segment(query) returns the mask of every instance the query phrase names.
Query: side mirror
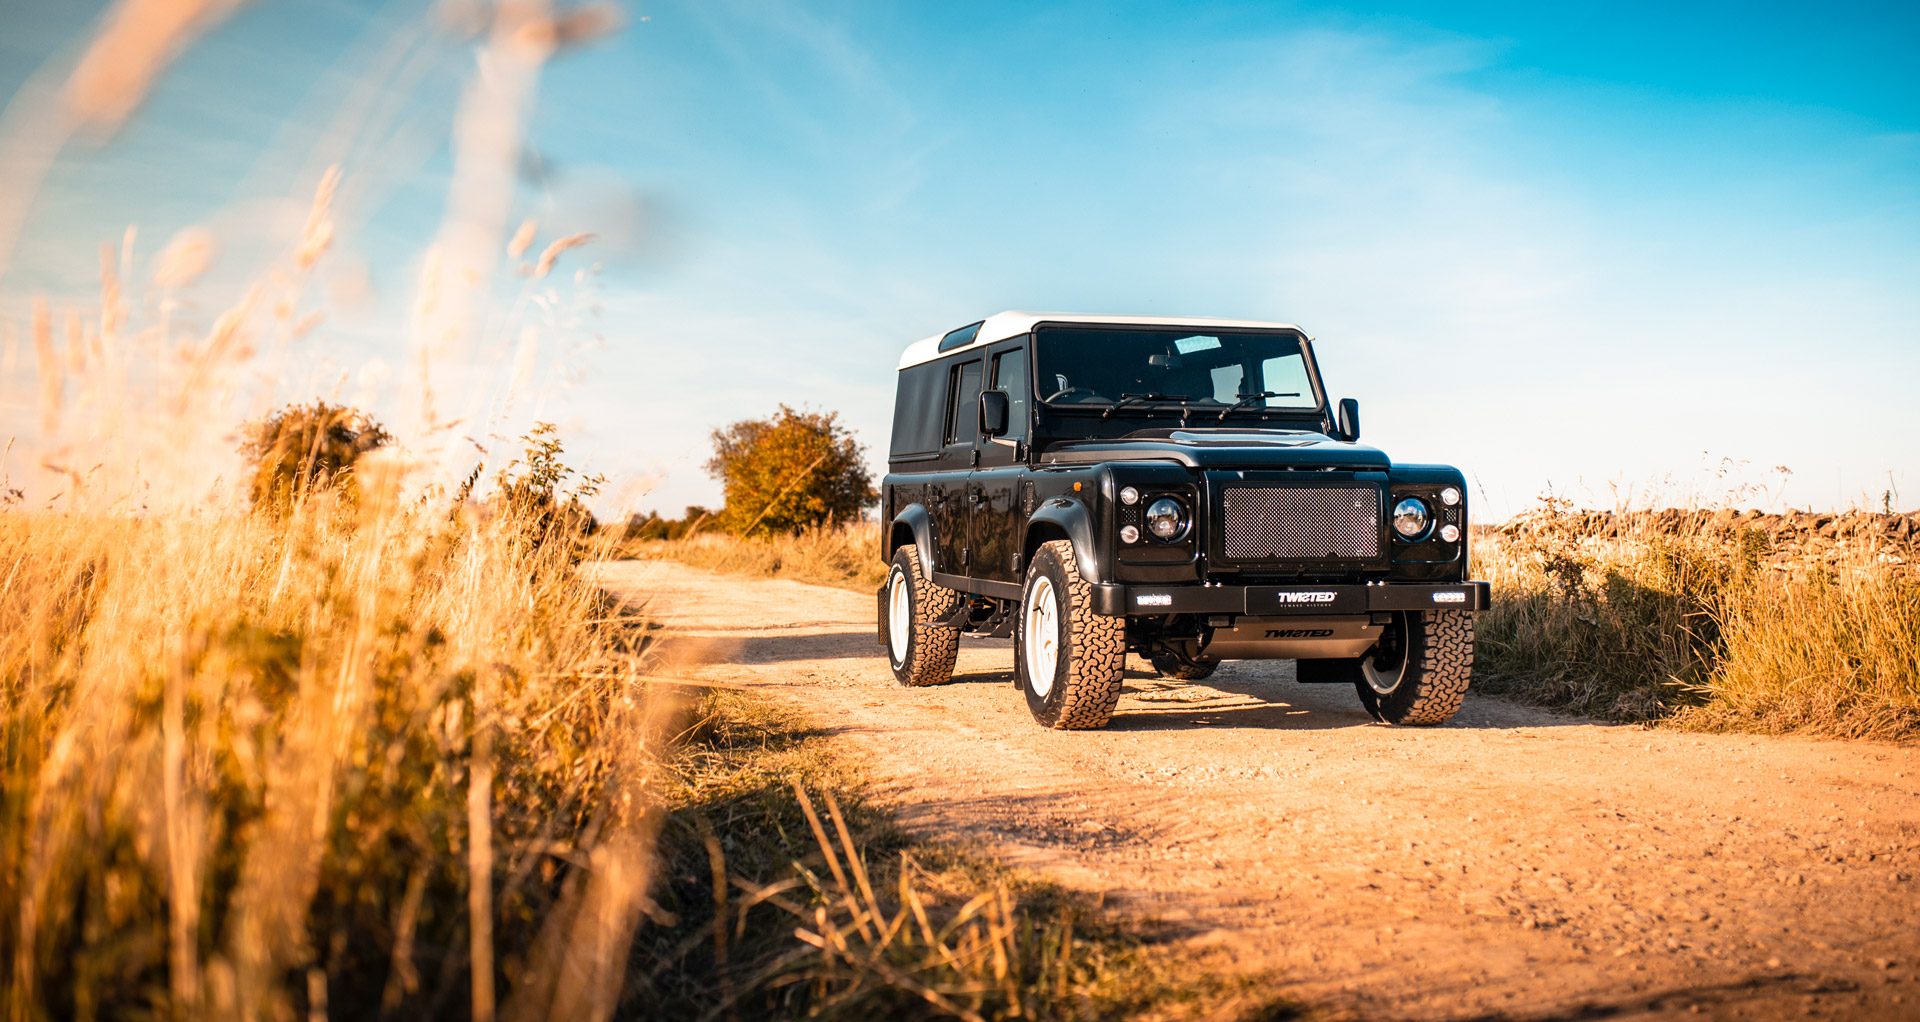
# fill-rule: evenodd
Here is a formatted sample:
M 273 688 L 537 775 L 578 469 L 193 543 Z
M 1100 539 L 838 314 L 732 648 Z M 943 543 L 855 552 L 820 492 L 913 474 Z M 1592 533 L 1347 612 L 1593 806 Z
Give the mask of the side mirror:
M 1352 398 L 1345 398 L 1339 401 L 1336 420 L 1336 439 L 1348 442 L 1358 441 L 1360 435 L 1360 425 L 1359 406 L 1357 400 Z
M 1002 390 L 989 390 L 980 393 L 979 420 L 982 435 L 990 439 L 1002 436 L 1009 431 L 1010 403 L 1008 394 Z

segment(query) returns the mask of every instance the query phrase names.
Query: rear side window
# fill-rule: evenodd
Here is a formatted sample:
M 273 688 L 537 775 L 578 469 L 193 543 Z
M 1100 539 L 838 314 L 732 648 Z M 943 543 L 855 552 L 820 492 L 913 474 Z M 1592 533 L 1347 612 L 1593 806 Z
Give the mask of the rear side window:
M 948 426 L 946 440 L 947 444 L 972 444 L 978 435 L 979 396 L 981 391 L 982 363 L 977 359 L 952 367 L 951 401 L 947 418 Z
M 946 405 L 947 366 L 939 365 L 921 365 L 902 370 L 899 374 L 890 456 L 896 458 L 936 454 L 941 446 L 941 431 Z

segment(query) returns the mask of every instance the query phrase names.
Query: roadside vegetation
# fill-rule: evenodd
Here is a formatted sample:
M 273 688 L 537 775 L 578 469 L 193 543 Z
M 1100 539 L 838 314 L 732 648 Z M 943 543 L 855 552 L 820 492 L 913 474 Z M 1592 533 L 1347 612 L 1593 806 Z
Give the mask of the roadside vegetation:
M 338 410 L 291 409 L 262 430 L 252 512 L 140 516 L 13 510 L 0 514 L 0 713 L 0 905 L 7 1013 L 14 1018 L 165 1016 L 197 1017 L 582 1015 L 570 1008 L 618 996 L 625 948 L 649 874 L 648 794 L 674 703 L 639 686 L 647 656 L 639 623 L 612 615 L 574 569 L 583 552 L 555 472 L 558 449 L 540 447 L 461 500 L 404 500 L 398 464 L 371 454 L 319 475 L 294 447 L 331 436 Z M 571 967 L 580 983 L 564 991 L 537 979 Z M 623 869 L 577 869 L 577 864 L 620 860 Z
M 617 547 L 620 556 L 642 559 L 669 559 L 719 573 L 753 577 L 778 578 L 874 593 L 885 579 L 886 565 L 879 557 L 877 526 L 868 521 L 842 525 L 830 523 L 808 527 L 789 534 L 745 538 L 720 532 L 701 532 L 675 539 L 626 538 Z
M 1480 622 L 1476 687 L 1544 705 L 1620 720 L 1657 721 L 1684 728 L 1893 739 L 1920 738 L 1920 517 L 1882 512 L 1833 514 L 1666 510 L 1612 514 L 1577 511 L 1552 504 L 1476 535 L 1475 572 L 1494 583 L 1495 604 Z

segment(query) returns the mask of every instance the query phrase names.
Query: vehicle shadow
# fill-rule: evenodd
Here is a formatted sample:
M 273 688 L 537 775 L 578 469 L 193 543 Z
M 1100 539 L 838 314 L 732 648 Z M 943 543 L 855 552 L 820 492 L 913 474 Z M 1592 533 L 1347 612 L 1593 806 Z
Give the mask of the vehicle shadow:
M 1205 681 L 1181 681 L 1162 677 L 1130 657 L 1121 704 L 1107 730 L 1137 732 L 1200 729 L 1322 730 L 1380 725 L 1365 711 L 1352 687 L 1344 684 L 1299 684 L 1290 661 L 1226 663 Z M 1490 730 L 1585 725 L 1593 721 L 1537 710 L 1494 697 L 1469 697 L 1466 706 L 1443 729 Z M 1014 673 L 1010 669 L 955 675 L 955 683 L 988 683 L 1012 687 Z
M 1354 688 L 1345 684 L 1301 684 L 1296 681 L 1294 663 L 1287 661 L 1245 661 L 1225 663 L 1209 679 L 1186 682 L 1129 672 L 1127 693 L 1110 728 L 1118 730 L 1164 730 L 1200 727 L 1238 727 L 1304 730 L 1377 725 L 1361 704 Z M 1584 719 L 1549 713 L 1491 697 L 1470 696 L 1462 710 L 1441 729 L 1502 730 L 1592 724 Z
M 726 641 L 730 660 L 744 664 L 766 664 L 801 661 L 842 659 L 881 660 L 885 655 L 871 631 L 834 631 L 794 634 L 765 634 L 729 637 Z
M 1109 729 L 1125 732 L 1209 728 L 1333 729 L 1374 724 L 1351 687 L 1344 684 L 1298 684 L 1291 661 L 1241 661 L 1224 664 L 1209 679 L 1185 682 L 1161 677 L 1136 657 L 1129 657 L 1122 703 Z M 730 637 L 724 643 L 728 661 L 755 665 L 832 660 L 884 662 L 885 654 L 870 631 L 848 629 L 796 634 L 764 634 Z M 1530 708 L 1498 698 L 1470 696 L 1464 709 L 1444 728 L 1505 730 L 1592 724 L 1588 720 Z M 1013 688 L 1014 677 L 1010 639 L 967 639 L 962 642 L 960 667 L 950 685 Z M 992 666 L 981 670 L 983 657 L 992 657 Z
M 1563 1005 L 1530 1010 L 1462 1016 L 1463 1022 L 1587 1022 L 1601 1019 L 1663 1017 L 1690 1014 L 1749 1017 L 1748 1010 L 1764 1018 L 1801 1013 L 1813 1015 L 1821 998 L 1828 998 L 1834 1010 L 1857 1004 L 1853 999 L 1860 987 L 1852 981 L 1797 972 L 1761 974 L 1719 983 L 1687 984 L 1610 1000 L 1590 998 Z M 1791 1003 L 1792 1011 L 1783 1010 Z

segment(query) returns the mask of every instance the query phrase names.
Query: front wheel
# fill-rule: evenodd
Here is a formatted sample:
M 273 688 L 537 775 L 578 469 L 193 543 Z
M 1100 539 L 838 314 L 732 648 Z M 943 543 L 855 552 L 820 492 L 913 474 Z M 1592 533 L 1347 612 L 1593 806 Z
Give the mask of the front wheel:
M 1461 709 L 1471 678 L 1474 650 L 1474 617 L 1466 611 L 1443 610 L 1396 613 L 1373 651 L 1361 658 L 1300 661 L 1296 667 L 1302 681 L 1352 680 L 1362 704 L 1375 719 L 1395 725 L 1430 726 L 1445 723 Z
M 1124 618 L 1094 613 L 1091 584 L 1082 579 L 1069 541 L 1057 540 L 1043 544 L 1029 563 L 1015 634 L 1016 675 L 1035 720 L 1050 728 L 1066 730 L 1099 729 L 1110 721 L 1122 689 L 1126 651 Z

